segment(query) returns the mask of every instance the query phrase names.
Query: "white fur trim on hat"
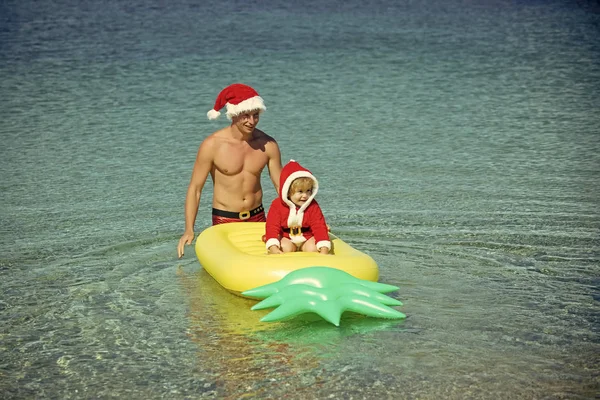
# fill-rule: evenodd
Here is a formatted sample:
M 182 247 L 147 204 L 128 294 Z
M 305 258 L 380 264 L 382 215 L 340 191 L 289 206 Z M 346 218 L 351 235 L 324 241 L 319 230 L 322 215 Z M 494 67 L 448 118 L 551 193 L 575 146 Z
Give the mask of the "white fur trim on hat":
M 280 194 L 285 203 L 291 208 L 295 208 L 296 206 L 287 196 L 291 185 L 294 180 L 303 177 L 307 177 L 312 179 L 314 184 L 312 194 L 306 202 L 302 205 L 298 211 L 304 211 L 312 201 L 316 195 L 318 191 L 318 180 L 309 172 L 305 170 L 300 170 L 292 173 L 288 176 L 282 187 L 281 194 Z
M 311 203 L 318 191 L 318 181 L 311 173 L 305 170 L 299 170 L 290 174 L 284 183 L 280 195 L 289 208 L 290 209 L 287 222 L 289 227 L 296 226 L 302 226 L 304 211 Z M 303 205 L 296 211 L 296 205 L 286 196 L 292 183 L 296 178 L 307 177 L 313 179 L 313 191 L 311 195 Z
M 223 108 L 227 107 L 227 114 L 228 119 L 245 112 L 256 111 L 261 112 L 266 110 L 263 99 L 259 95 L 257 91 L 251 87 L 247 85 L 239 83 L 234 83 L 221 90 L 216 99 L 213 108 L 207 112 L 207 117 L 212 120 L 216 119 L 220 116 L 220 112 Z
M 236 105 L 229 103 L 226 104 L 227 113 L 226 114 L 227 118 L 231 120 L 233 117 L 246 112 L 252 111 L 256 111 L 261 112 L 266 110 L 266 106 L 264 104 L 264 100 L 259 96 L 254 96 L 256 97 L 249 98 L 243 101 Z
M 211 110 L 207 112 L 207 116 L 209 120 L 214 120 L 218 118 L 221 114 L 220 112 L 213 109 L 211 109 Z

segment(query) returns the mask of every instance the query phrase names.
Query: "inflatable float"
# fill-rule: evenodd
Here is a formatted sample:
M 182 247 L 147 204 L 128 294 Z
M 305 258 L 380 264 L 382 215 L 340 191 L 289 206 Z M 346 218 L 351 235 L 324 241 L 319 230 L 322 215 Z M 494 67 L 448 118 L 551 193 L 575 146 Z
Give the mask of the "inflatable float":
M 332 242 L 332 255 L 299 252 L 282 254 L 268 254 L 262 238 L 265 232 L 265 224 L 261 222 L 237 222 L 212 226 L 200 233 L 196 240 L 195 249 L 197 257 L 204 269 L 224 288 L 238 295 L 247 290 L 278 281 L 292 271 L 311 266 L 326 266 L 344 271 L 357 278 L 372 281 L 378 281 L 378 267 L 375 261 L 368 255 L 355 249 L 334 235 L 330 233 L 330 238 Z
M 329 234 L 332 246 L 330 255 L 299 252 L 280 254 L 268 254 L 262 238 L 265 231 L 265 222 L 236 222 L 217 225 L 205 229 L 196 239 L 195 249 L 198 260 L 205 270 L 224 288 L 237 295 L 257 299 L 265 299 L 251 309 L 278 308 L 260 320 L 267 322 L 284 320 L 308 312 L 316 313 L 333 324 L 339 325 L 340 316 L 345 310 L 381 318 L 404 318 L 405 315 L 389 307 L 403 304 L 397 300 L 381 294 L 397 290 L 398 287 L 377 282 L 378 278 L 378 266 L 370 256 L 352 247 L 333 234 Z

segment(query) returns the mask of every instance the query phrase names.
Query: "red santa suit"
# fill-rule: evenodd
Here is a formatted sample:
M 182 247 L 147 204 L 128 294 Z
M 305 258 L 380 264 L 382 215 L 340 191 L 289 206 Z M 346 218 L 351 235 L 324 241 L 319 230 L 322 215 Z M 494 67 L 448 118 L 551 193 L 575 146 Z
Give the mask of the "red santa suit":
M 318 182 L 311 172 L 303 167 L 293 159 L 281 170 L 279 197 L 272 202 L 268 212 L 266 224 L 266 249 L 273 245 L 280 246 L 280 238 L 284 237 L 289 239 L 298 246 L 302 245 L 305 241 L 314 236 L 317 249 L 324 247 L 331 248 L 326 222 L 320 207 L 314 198 L 318 191 Z M 296 206 L 288 197 L 288 192 L 292 181 L 301 177 L 310 177 L 313 181 L 313 190 L 311 195 L 301 207 Z

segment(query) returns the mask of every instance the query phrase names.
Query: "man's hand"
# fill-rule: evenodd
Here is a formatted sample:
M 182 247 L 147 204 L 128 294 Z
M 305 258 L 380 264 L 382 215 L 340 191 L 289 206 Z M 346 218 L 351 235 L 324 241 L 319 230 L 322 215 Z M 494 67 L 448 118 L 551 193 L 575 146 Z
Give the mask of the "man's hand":
M 190 232 L 192 233 L 184 233 L 180 239 L 177 249 L 178 251 L 178 258 L 181 258 L 184 254 L 184 248 L 186 244 L 191 245 L 194 238 L 194 232 Z

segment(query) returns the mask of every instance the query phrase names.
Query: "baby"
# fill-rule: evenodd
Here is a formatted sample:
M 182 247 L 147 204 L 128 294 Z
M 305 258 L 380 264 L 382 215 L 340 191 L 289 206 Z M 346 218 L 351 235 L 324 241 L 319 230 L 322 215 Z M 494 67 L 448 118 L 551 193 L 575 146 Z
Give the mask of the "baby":
M 272 202 L 266 220 L 266 246 L 269 253 L 274 254 L 299 251 L 310 252 L 318 252 L 322 254 L 328 254 L 331 249 L 327 225 L 320 207 L 314 198 L 318 190 L 318 182 L 311 172 L 303 167 L 293 159 L 283 167 L 281 174 L 279 197 Z

